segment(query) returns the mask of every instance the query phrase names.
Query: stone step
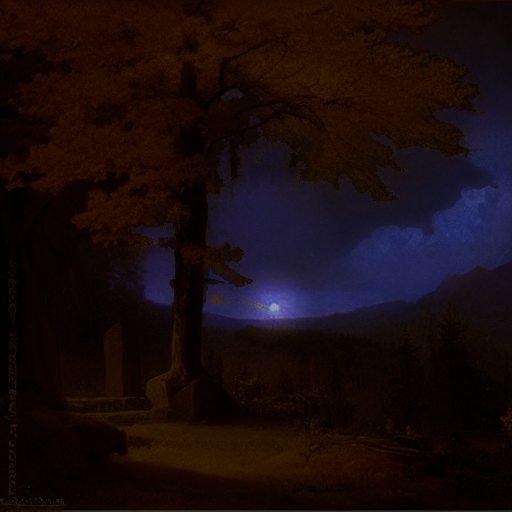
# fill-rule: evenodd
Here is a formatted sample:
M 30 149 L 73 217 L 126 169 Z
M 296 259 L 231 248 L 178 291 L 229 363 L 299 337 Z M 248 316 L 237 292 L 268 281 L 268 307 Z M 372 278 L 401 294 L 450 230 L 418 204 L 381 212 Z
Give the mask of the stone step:
M 149 411 L 151 408 L 151 402 L 148 398 L 142 397 L 67 397 L 70 412 L 81 413 L 116 413 L 126 411 Z
M 150 416 L 150 411 L 140 411 L 123 411 L 115 413 L 110 412 L 90 413 L 83 413 L 84 415 L 108 422 L 118 426 L 128 426 L 139 423 L 152 423 Z

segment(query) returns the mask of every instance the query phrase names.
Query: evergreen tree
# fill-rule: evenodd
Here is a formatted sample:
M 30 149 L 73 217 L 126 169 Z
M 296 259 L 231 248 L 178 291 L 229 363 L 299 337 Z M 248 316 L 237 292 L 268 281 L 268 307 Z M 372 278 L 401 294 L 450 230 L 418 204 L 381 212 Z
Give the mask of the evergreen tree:
M 474 406 L 475 393 L 473 376 L 466 341 L 466 335 L 467 327 L 460 317 L 457 308 L 450 303 L 437 323 L 438 339 L 435 353 L 433 374 L 434 378 L 433 387 L 435 402 L 434 410 L 440 424 L 451 434 L 459 434 L 467 424 Z
M 409 424 L 409 430 L 417 428 L 420 416 L 421 402 L 421 396 L 420 381 L 422 370 L 420 363 L 418 352 L 418 347 L 413 344 L 411 336 L 406 326 L 404 327 L 401 336 L 400 340 L 396 347 L 396 373 L 391 380 L 390 409 L 396 425 L 397 429 L 406 432 Z
M 417 423 L 421 397 L 420 398 L 419 380 L 421 370 L 418 355 L 418 348 L 413 345 L 411 337 L 406 327 L 404 327 L 401 340 L 399 347 L 401 370 L 405 395 L 405 413 L 406 423 L 413 425 Z

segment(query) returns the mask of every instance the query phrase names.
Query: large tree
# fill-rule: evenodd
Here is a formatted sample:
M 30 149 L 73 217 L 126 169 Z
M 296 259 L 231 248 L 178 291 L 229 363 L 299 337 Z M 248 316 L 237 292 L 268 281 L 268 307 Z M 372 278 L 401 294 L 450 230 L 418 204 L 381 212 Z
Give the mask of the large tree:
M 444 108 L 474 110 L 470 100 L 478 94 L 477 86 L 463 83 L 468 70 L 454 62 L 386 40 L 389 34 L 405 28 L 418 33 L 436 21 L 438 0 L 346 0 L 342 2 L 265 0 L 186 0 L 182 2 L 153 0 L 75 1 L 2 0 L 0 15 L 0 46 L 42 51 L 55 68 L 20 87 L 17 108 L 35 120 L 54 119 L 48 142 L 33 146 L 27 157 L 4 160 L 0 171 L 12 188 L 25 186 L 59 195 L 71 181 L 87 180 L 99 186 L 90 191 L 87 209 L 73 218 L 77 227 L 89 229 L 97 243 L 152 243 L 148 238 L 128 231 L 129 226 L 157 226 L 173 222 L 174 238 L 160 241 L 162 246 L 173 247 L 175 259 L 172 359 L 170 372 L 159 381 L 169 395 L 205 373 L 199 361 L 206 269 L 240 286 L 251 282 L 225 264 L 242 258 L 242 251 L 226 245 L 220 248 L 207 247 L 208 193 L 218 193 L 223 185 L 219 172 L 219 155 L 226 145 L 231 149 L 231 177 L 236 178 L 239 168 L 238 147 L 261 127 L 267 139 L 287 142 L 306 165 L 300 179 L 312 181 L 327 180 L 337 189 L 344 174 L 359 192 L 368 192 L 377 201 L 396 199 L 379 175 L 379 168 L 400 169 L 393 157 L 395 149 L 416 146 L 433 148 L 448 156 L 468 153 L 460 144 L 461 130 L 436 118 L 433 113 Z

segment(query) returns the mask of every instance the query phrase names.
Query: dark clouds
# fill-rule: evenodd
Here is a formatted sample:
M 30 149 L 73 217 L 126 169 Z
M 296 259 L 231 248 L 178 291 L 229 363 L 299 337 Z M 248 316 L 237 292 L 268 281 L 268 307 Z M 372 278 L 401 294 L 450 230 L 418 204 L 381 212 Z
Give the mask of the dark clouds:
M 413 47 L 448 56 L 472 70 L 468 81 L 479 83 L 481 94 L 476 103 L 485 115 L 444 111 L 437 114 L 440 118 L 458 124 L 465 133 L 463 145 L 475 149 L 468 158 L 446 158 L 432 151 L 413 148 L 397 152 L 398 162 L 410 171 L 398 174 L 384 173 L 391 188 L 401 199 L 392 203 L 373 203 L 369 196 L 357 194 L 348 184 L 337 192 L 326 184 L 299 183 L 288 168 L 289 150 L 282 144 L 269 145 L 264 140 L 243 150 L 239 180 L 211 198 L 209 243 L 220 244 L 227 240 L 246 251 L 238 270 L 255 280 L 251 286 L 241 289 L 221 284 L 209 291 L 208 298 L 218 293 L 225 302 L 207 305 L 206 310 L 230 316 L 265 316 L 269 313 L 249 306 L 248 299 L 262 304 L 281 303 L 281 316 L 318 315 L 350 310 L 363 305 L 398 299 L 412 300 L 435 288 L 447 274 L 467 271 L 478 265 L 491 268 L 509 259 L 512 245 L 512 89 L 510 21 L 512 17 L 512 4 L 503 2 L 469 3 L 453 3 L 441 21 L 422 36 L 400 35 L 397 39 L 410 41 Z M 172 272 L 172 252 L 150 248 L 147 263 L 147 298 L 171 303 L 172 297 L 168 282 Z
M 281 145 L 269 146 L 265 141 L 246 149 L 242 158 L 242 180 L 224 190 L 221 197 L 211 197 L 211 243 L 220 244 L 225 238 L 245 249 L 246 253 L 242 265 L 246 269 L 259 269 L 267 276 L 276 274 L 283 283 L 289 281 L 306 286 L 323 286 L 317 280 L 318 268 L 335 256 L 347 255 L 360 242 L 371 235 L 375 229 L 388 225 L 417 228 L 428 233 L 432 232 L 432 217 L 437 211 L 452 207 L 457 201 L 463 188 L 480 188 L 493 182 L 492 175 L 461 158 L 446 159 L 431 151 L 409 150 L 400 156 L 401 163 L 411 171 L 393 175 L 388 181 L 401 200 L 390 203 L 374 203 L 369 196 L 358 194 L 348 183 L 337 192 L 328 184 L 299 183 L 285 173 L 288 151 Z M 254 163 L 260 153 L 265 155 L 260 162 Z

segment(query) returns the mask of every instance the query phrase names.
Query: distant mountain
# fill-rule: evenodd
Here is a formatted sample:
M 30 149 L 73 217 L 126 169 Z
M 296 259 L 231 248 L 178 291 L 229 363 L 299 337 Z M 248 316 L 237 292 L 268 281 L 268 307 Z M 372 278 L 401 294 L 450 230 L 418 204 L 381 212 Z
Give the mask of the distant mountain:
M 264 321 L 249 319 L 244 319 L 232 318 L 212 313 L 205 312 L 203 316 L 203 324 L 205 328 L 221 329 L 229 331 L 234 331 L 245 327 L 249 325 L 252 325 L 260 327 L 270 327 L 269 323 Z
M 512 347 L 512 261 L 491 270 L 479 266 L 464 275 L 453 275 L 446 277 L 434 292 L 426 295 L 417 301 L 417 305 L 424 310 L 429 308 L 434 312 L 439 312 L 445 309 L 449 303 L 455 304 L 459 310 L 462 318 L 466 320 L 470 329 L 486 333 L 496 340 L 507 344 Z
M 210 313 L 204 313 L 204 324 L 206 328 L 233 331 L 241 329 L 249 325 L 260 328 L 275 329 L 327 330 L 380 339 L 395 339 L 405 325 L 411 330 L 419 326 L 428 313 L 439 315 L 451 302 L 456 305 L 463 319 L 467 320 L 470 329 L 489 334 L 497 341 L 512 343 L 512 261 L 492 270 L 478 267 L 465 274 L 448 275 L 435 290 L 414 302 L 395 301 L 357 309 L 352 312 L 321 317 L 272 320 L 238 319 Z M 149 312 L 152 319 L 170 322 L 172 308 L 154 303 L 145 303 L 144 308 Z
M 391 333 L 395 336 L 405 325 L 409 328 L 418 324 L 429 312 L 438 316 L 451 303 L 456 305 L 463 319 L 467 320 L 469 328 L 491 334 L 500 342 L 512 341 L 512 261 L 492 270 L 478 267 L 465 274 L 448 275 L 435 290 L 414 302 L 395 301 L 357 309 L 353 312 L 320 317 L 274 320 L 270 321 L 246 319 L 234 319 L 205 312 L 204 323 L 205 327 L 237 330 L 249 325 L 262 328 L 291 329 L 330 330 L 350 334 L 380 338 L 386 337 Z
M 469 315 L 473 318 L 501 318 L 505 320 L 512 320 L 512 261 L 492 270 L 478 267 L 463 275 L 458 274 L 447 276 L 434 292 L 427 294 L 417 301 L 419 305 L 424 306 L 431 305 L 435 310 L 444 309 L 450 301 L 457 304 L 462 313 Z

